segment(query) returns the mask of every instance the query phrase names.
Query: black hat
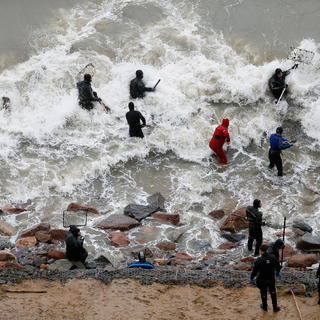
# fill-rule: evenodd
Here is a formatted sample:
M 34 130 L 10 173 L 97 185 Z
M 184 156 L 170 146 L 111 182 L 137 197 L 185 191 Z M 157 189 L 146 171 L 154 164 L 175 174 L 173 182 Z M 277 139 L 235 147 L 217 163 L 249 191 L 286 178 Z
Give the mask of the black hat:
M 278 127 L 276 130 L 276 133 L 281 135 L 283 131 L 283 128 L 282 127 Z
M 129 102 L 128 106 L 129 108 L 129 110 L 134 110 L 134 103 L 133 102 Z
M 278 238 L 275 242 L 274 246 L 277 248 L 281 248 L 284 244 L 283 240 L 279 239 Z
M 70 230 L 72 234 L 76 237 L 77 237 L 79 232 L 80 232 L 80 229 L 78 228 L 74 225 L 70 225 Z
M 88 82 L 92 82 L 91 81 L 92 76 L 89 74 L 85 74 L 84 76 L 84 80 Z
M 279 69 L 278 67 L 275 71 L 276 76 L 277 75 L 283 72 L 282 71 L 280 68 Z
M 253 205 L 257 210 L 261 205 L 261 201 L 257 199 L 255 199 L 253 203 Z
M 136 72 L 136 76 L 141 79 L 143 78 L 143 71 L 141 70 L 137 70 Z

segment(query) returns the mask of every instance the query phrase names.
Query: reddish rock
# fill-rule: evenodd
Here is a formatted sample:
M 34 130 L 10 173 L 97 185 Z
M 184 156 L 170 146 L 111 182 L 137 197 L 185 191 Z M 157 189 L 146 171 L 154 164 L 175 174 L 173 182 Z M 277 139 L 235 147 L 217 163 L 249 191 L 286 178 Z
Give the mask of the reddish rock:
M 318 262 L 318 258 L 317 254 L 298 254 L 291 256 L 286 264 L 286 267 L 293 267 L 298 268 L 296 267 L 304 268 L 309 267 L 312 265 L 317 263 Z
M 285 243 L 285 247 L 283 251 L 283 257 L 284 261 L 291 257 L 291 256 L 296 255 L 296 253 L 292 247 L 287 243 Z M 279 260 L 281 261 L 282 250 L 280 250 L 279 253 Z
M 143 226 L 141 229 L 142 232 L 146 234 L 152 234 L 154 233 L 154 229 L 149 226 Z
M 27 210 L 20 208 L 16 208 L 9 206 L 5 206 L 1 208 L 2 211 L 6 213 L 14 214 L 18 214 L 22 212 L 27 211 Z
M 249 222 L 246 218 L 246 207 L 244 207 L 237 209 L 234 213 L 234 214 L 239 215 L 245 217 L 243 218 L 236 216 L 230 215 L 224 222 L 221 226 L 220 229 L 222 231 L 228 231 L 232 233 L 236 233 L 238 229 L 244 229 L 249 227 Z
M 308 232 L 302 230 L 298 228 L 294 228 L 293 226 L 292 230 L 294 233 L 299 235 L 302 236 Z
M 6 253 L 2 252 L 0 252 L 0 261 L 6 261 L 6 257 L 7 257 Z
M 255 258 L 250 256 L 248 257 L 243 258 L 239 261 L 244 262 L 254 263 L 255 262 Z
M 150 217 L 167 222 L 169 222 L 173 224 L 174 225 L 178 225 L 178 224 L 180 220 L 180 216 L 179 214 L 175 214 L 157 213 L 153 213 L 155 214 L 151 214 Z
M 48 256 L 47 254 L 48 259 L 51 259 L 52 258 L 56 260 L 65 259 L 66 259 L 66 255 L 63 251 L 52 248 L 48 251 Z
M 109 234 L 108 237 L 110 239 L 111 245 L 116 246 L 122 247 L 126 246 L 130 244 L 130 240 L 127 237 L 123 232 L 113 232 Z
M 27 237 L 18 239 L 17 243 L 16 241 L 16 246 L 32 247 L 36 246 L 37 242 L 37 239 L 33 236 L 29 237 Z
M 247 264 L 249 263 L 243 262 L 239 262 L 237 263 L 233 266 L 234 271 L 235 270 L 246 271 L 248 271 L 252 269 L 251 265 Z
M 49 231 L 50 229 L 50 224 L 48 223 L 41 223 L 32 227 L 21 232 L 20 237 L 28 237 L 35 236 L 35 234 L 36 232 L 41 230 L 45 231 Z
M 205 258 L 204 256 L 202 260 L 205 261 L 212 258 L 213 256 L 210 254 L 206 255 Z
M 130 229 L 140 225 L 139 221 L 136 220 L 128 216 L 124 215 L 116 214 L 112 214 L 114 215 L 111 215 L 107 218 L 100 221 L 100 223 L 95 226 L 95 228 L 106 229 L 110 229 L 124 231 L 130 230 Z
M 220 209 L 216 210 L 215 210 L 209 213 L 209 216 L 214 219 L 220 219 L 224 217 L 225 215 L 224 210 Z
M 49 234 L 51 234 L 54 240 L 64 241 L 65 240 L 65 236 L 68 232 L 68 230 L 64 229 L 51 229 L 49 232 Z
M 42 230 L 38 231 L 35 234 L 36 239 L 40 242 L 46 243 L 51 242 L 53 238 L 51 234 L 47 231 Z
M 77 203 L 72 203 L 68 205 L 67 211 L 69 211 L 81 209 L 87 209 L 88 211 L 88 213 L 99 214 L 98 210 L 94 209 L 94 208 L 81 205 Z
M 187 260 L 191 261 L 192 259 L 193 258 L 189 255 L 183 252 L 177 252 L 175 255 L 176 258 L 179 259 L 183 260 Z
M 175 250 L 176 246 L 175 243 L 174 243 L 170 241 L 163 241 L 159 243 L 155 246 L 157 247 L 161 250 L 166 251 L 170 251 Z
M 24 269 L 23 265 L 19 263 L 8 262 L 0 261 L 0 267 L 3 268 L 11 268 Z
M 137 243 L 141 244 L 145 244 L 145 240 L 143 238 L 139 238 L 135 240 Z
M 239 246 L 232 242 L 225 242 L 219 246 L 218 249 L 228 250 L 231 249 L 236 248 Z

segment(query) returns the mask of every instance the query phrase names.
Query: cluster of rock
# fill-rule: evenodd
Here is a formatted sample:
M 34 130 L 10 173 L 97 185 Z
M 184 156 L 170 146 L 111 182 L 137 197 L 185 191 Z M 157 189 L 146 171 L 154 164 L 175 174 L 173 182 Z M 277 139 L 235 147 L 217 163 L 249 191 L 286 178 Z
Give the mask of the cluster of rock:
M 108 236 L 111 245 L 121 248 L 123 256 L 122 261 L 115 261 L 107 253 L 96 257 L 89 256 L 89 261 L 85 268 L 82 264 L 76 265 L 66 259 L 64 242 L 67 229 L 51 229 L 50 223 L 43 222 L 21 232 L 17 241 L 13 245 L 8 239 L 0 238 L 0 268 L 37 268 L 41 270 L 69 270 L 77 267 L 91 269 L 102 267 L 111 270 L 125 267 L 136 259 L 139 251 L 145 251 L 148 261 L 154 264 L 157 269 L 173 270 L 178 269 L 188 269 L 193 270 L 214 269 L 218 266 L 233 270 L 248 271 L 252 270 L 255 258 L 250 256 L 237 260 L 232 258 L 232 249 L 237 248 L 246 236 L 238 232 L 249 227 L 246 217 L 245 207 L 238 209 L 225 219 L 226 215 L 223 210 L 214 210 L 208 215 L 218 223 L 221 219 L 221 236 L 227 240 L 217 248 L 211 248 L 209 242 L 197 240 L 190 244 L 199 252 L 206 252 L 205 256 L 200 259 L 191 256 L 184 252 L 177 252 L 177 243 L 186 230 L 179 225 L 180 218 L 178 214 L 169 214 L 164 211 L 164 198 L 158 193 L 153 195 L 148 199 L 149 205 L 145 206 L 134 204 L 128 205 L 124 210 L 124 214 L 114 214 L 102 220 L 93 227 L 109 231 Z M 286 236 L 297 240 L 295 249 L 286 242 L 283 256 L 287 268 L 297 268 L 302 271 L 318 262 L 318 253 L 320 249 L 320 237 L 312 234 L 312 228 L 305 223 L 297 222 L 293 224 L 292 232 L 286 232 Z M 141 225 L 141 220 L 150 217 L 179 227 L 169 235 L 168 240 L 161 241 L 152 248 L 148 248 L 143 239 L 136 239 L 129 247 L 130 241 L 124 232 Z M 16 229 L 5 221 L 0 220 L 0 233 L 11 236 L 17 233 Z M 96 209 L 88 207 L 75 203 L 71 203 L 66 210 L 86 209 L 89 214 L 100 214 Z M 2 207 L 2 213 L 21 213 L 23 209 L 8 207 Z M 144 233 L 152 232 L 151 227 L 146 226 L 142 227 Z M 300 250 L 304 253 L 296 254 L 296 249 Z M 282 238 L 282 232 L 275 234 Z

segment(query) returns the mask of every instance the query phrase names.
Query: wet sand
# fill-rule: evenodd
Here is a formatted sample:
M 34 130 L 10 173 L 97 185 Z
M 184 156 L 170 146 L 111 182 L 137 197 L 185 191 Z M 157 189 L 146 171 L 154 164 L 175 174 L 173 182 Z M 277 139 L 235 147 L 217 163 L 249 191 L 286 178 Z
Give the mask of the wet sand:
M 219 286 L 207 289 L 196 286 L 182 286 L 164 285 L 157 283 L 150 285 L 141 285 L 139 280 L 127 279 L 113 280 L 111 284 L 106 285 L 96 279 L 83 279 L 73 278 L 64 284 L 57 282 L 51 282 L 43 280 L 27 280 L 14 286 L 2 285 L 0 292 L 0 319 L 4 320 L 27 319 L 33 320 L 42 319 L 91 319 L 95 320 L 134 319 L 193 319 L 217 319 L 221 320 L 226 319 L 300 319 L 293 296 L 289 294 L 278 298 L 278 302 L 281 309 L 278 313 L 273 313 L 272 309 L 266 312 L 259 308 L 260 298 L 259 289 L 248 285 L 242 290 L 229 289 Z M 317 291 L 311 298 L 295 295 L 303 319 L 313 320 L 320 319 Z M 32 293 L 6 292 L 7 289 L 12 290 L 33 290 L 48 291 L 45 293 Z M 270 295 L 268 296 L 269 308 L 271 305 Z

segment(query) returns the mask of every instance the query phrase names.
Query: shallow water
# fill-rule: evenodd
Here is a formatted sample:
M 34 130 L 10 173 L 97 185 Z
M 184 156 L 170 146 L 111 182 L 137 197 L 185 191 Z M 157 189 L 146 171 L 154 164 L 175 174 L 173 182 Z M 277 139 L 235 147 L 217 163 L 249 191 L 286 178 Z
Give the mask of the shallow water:
M 62 213 L 72 201 L 94 207 L 104 216 L 89 217 L 88 226 L 83 228 L 90 251 L 108 250 L 116 254 L 117 250 L 109 247 L 106 232 L 92 228 L 101 218 L 115 213 L 122 214 L 125 206 L 130 203 L 147 204 L 147 196 L 159 191 L 167 199 L 167 212 L 180 212 L 181 222 L 187 230 L 177 248 L 198 256 L 205 254 L 191 247 L 194 240 L 206 240 L 215 248 L 224 241 L 219 232 L 220 223 L 206 217 L 211 210 L 223 208 L 227 213 L 251 204 L 255 198 L 262 199 L 265 219 L 281 224 L 285 216 L 289 225 L 298 218 L 310 224 L 316 232 L 319 228 L 319 150 L 320 130 L 318 125 L 319 105 L 319 35 L 317 31 L 319 5 L 317 1 L 268 1 L 260 2 L 247 0 L 241 1 L 74 1 L 55 1 L 34 1 L 34 12 L 26 9 L 24 1 L 18 4 L 7 3 L 0 24 L 7 27 L 8 34 L 0 33 L 0 38 L 6 45 L 1 47 L 0 82 L 2 95 L 11 98 L 12 112 L 0 110 L 1 190 L 1 205 L 13 205 L 26 208 L 29 212 L 2 218 L 22 229 L 39 222 L 41 218 L 49 215 L 52 227 L 62 228 Z M 129 138 L 125 115 L 129 101 L 128 86 L 138 68 L 144 71 L 146 86 L 152 86 L 160 79 L 156 92 L 147 94 L 145 100 L 135 100 L 136 109 L 142 112 L 151 128 L 144 128 L 145 139 Z M 302 64 L 292 74 L 287 98 L 276 109 L 266 83 L 276 68 L 290 69 L 294 62 L 285 60 L 292 46 L 315 52 L 311 65 Z M 268 138 L 280 124 L 284 126 L 284 136 L 296 135 L 300 147 L 284 150 L 283 157 L 285 176 L 279 179 L 274 171 L 267 170 Z M 77 105 L 76 76 L 89 63 L 94 64 L 93 88 L 113 112 L 108 116 L 99 104 L 89 113 Z M 227 152 L 228 164 L 222 168 L 208 146 L 214 130 L 224 116 L 230 119 L 231 144 Z M 127 234 L 132 239 L 144 237 L 150 246 L 168 237 L 173 228 L 147 219 L 141 225 L 150 225 L 155 232 L 147 236 L 138 227 Z M 265 240 L 275 240 L 274 230 L 265 228 Z M 245 240 L 237 252 L 243 255 Z

